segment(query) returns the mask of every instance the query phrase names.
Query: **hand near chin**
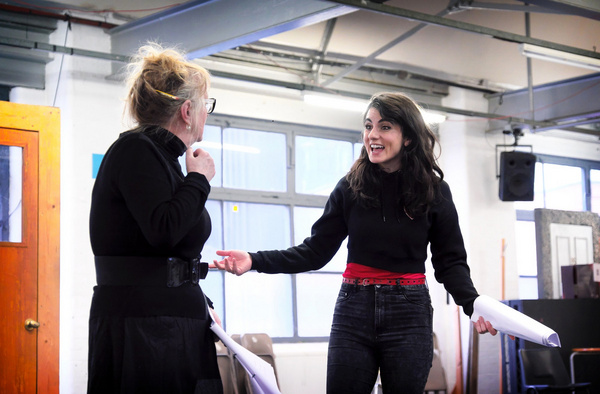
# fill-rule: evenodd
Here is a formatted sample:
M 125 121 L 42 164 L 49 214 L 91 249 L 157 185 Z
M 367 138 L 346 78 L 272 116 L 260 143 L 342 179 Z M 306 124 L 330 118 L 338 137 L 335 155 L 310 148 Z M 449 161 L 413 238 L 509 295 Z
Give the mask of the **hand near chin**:
M 197 172 L 201 174 L 205 175 L 208 181 L 212 180 L 216 172 L 215 167 L 214 161 L 208 152 L 200 148 L 193 151 L 191 147 L 186 150 L 186 168 L 187 172 Z

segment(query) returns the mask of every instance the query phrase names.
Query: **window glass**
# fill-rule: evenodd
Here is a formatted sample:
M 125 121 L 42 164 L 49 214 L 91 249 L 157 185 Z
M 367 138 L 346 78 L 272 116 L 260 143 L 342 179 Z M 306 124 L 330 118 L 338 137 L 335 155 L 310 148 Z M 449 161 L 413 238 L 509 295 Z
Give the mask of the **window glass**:
M 297 281 L 298 324 L 298 335 L 301 337 L 324 337 L 329 336 L 331 323 L 335 304 L 341 283 L 341 275 L 337 274 L 297 274 Z
M 591 212 L 595 212 L 600 214 L 600 170 L 592 169 L 590 173 L 591 187 Z
M 293 337 L 293 319 L 292 296 L 291 275 L 285 274 L 270 275 L 251 271 L 240 277 L 228 273 L 225 277 L 226 301 L 226 314 L 227 318 L 225 329 L 230 334 L 236 333 L 240 334 L 252 332 L 264 332 L 273 337 Z
M 223 133 L 223 187 L 251 190 L 258 190 L 283 192 L 287 190 L 286 181 L 287 162 L 286 151 L 286 139 L 284 134 L 232 128 L 224 128 Z
M 295 143 L 295 166 L 296 192 L 298 193 L 320 195 L 329 195 L 337 183 L 349 170 L 353 159 L 353 151 L 351 142 L 303 136 L 297 136 Z
M 202 250 L 202 262 L 210 262 L 217 258 L 216 250 L 223 250 L 222 229 L 221 201 L 208 200 L 206 204 L 206 208 L 210 215 L 212 228 L 211 233 Z M 224 282 L 223 278 L 224 272 L 214 269 L 209 272 L 204 280 L 200 284 L 206 296 L 210 298 L 214 305 L 214 309 L 223 321 L 225 317 L 224 300 Z
M 228 274 L 226 272 L 215 269 L 209 271 L 206 278 L 200 281 L 200 285 L 204 293 L 213 303 L 214 310 L 225 326 L 227 322 L 225 312 L 224 289 L 224 276 Z M 212 258 L 210 261 L 203 260 L 207 262 L 212 262 Z
M 572 211 L 584 211 L 583 178 L 583 171 L 581 167 L 577 167 L 545 163 L 543 173 L 545 196 L 545 208 Z
M 224 233 L 224 248 L 229 249 L 238 249 L 250 251 L 277 249 L 284 249 L 291 246 L 291 228 L 289 207 L 283 205 L 236 202 L 225 201 L 223 205 Z
M 295 244 L 299 244 L 303 242 L 303 240 L 311 235 L 311 230 L 312 226 L 321 216 L 323 212 L 323 208 L 302 207 L 294 207 L 294 230 Z M 345 240 L 340 247 L 336 254 L 328 264 L 322 269 L 328 271 L 342 272 L 345 270 L 347 257 L 347 240 Z
M 519 299 L 539 299 L 538 293 L 538 289 L 537 276 L 535 277 L 519 277 Z
M 0 242 L 22 242 L 22 196 L 23 181 L 22 177 L 23 165 L 23 147 L 0 145 Z
M 355 143 L 354 146 L 354 161 L 356 161 L 360 156 L 361 150 L 363 146 L 363 145 L 362 141 L 361 143 Z
M 225 275 L 226 319 L 226 330 L 231 333 L 265 332 L 274 337 L 293 336 L 293 316 L 291 276 L 285 274 L 271 275 L 249 272 L 240 277 L 230 274 Z M 291 245 L 291 228 L 289 207 L 280 205 L 233 202 L 223 202 L 223 210 L 224 248 L 250 251 L 278 249 L 285 249 Z
M 521 276 L 537 276 L 537 260 L 536 245 L 535 222 L 531 221 L 517 221 L 515 227 L 516 250 L 518 250 L 517 257 L 518 274 Z
M 216 258 L 216 250 L 220 250 L 223 249 L 223 237 L 222 214 L 221 202 L 214 200 L 208 200 L 205 205 L 211 219 L 211 233 L 203 248 L 202 253 L 203 261 L 211 261 Z
M 535 222 L 531 221 L 517 221 L 515 227 L 516 250 L 518 251 L 516 255 L 517 261 L 517 267 L 519 278 L 519 299 L 538 299 L 537 272 L 537 260 L 536 245 Z

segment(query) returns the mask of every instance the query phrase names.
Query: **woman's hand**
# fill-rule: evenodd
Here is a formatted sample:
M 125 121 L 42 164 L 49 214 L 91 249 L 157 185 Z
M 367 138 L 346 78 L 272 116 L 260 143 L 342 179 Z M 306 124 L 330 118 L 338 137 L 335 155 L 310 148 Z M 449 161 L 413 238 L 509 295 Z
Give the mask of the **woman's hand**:
M 492 336 L 496 335 L 498 331 L 494 328 L 490 322 L 485 320 L 481 315 L 478 320 L 472 323 L 479 334 L 483 334 L 489 332 Z M 511 335 L 508 336 L 514 341 L 515 337 Z
M 212 317 L 217 324 L 222 327 L 222 323 L 220 318 L 216 312 L 213 308 L 210 308 L 210 313 L 212 316 Z
M 212 318 L 216 324 L 218 324 L 222 329 L 222 323 L 220 318 L 216 312 L 213 308 L 208 308 L 210 309 L 209 312 L 211 314 Z M 213 333 L 214 342 L 218 342 L 220 339 L 217 335 Z
M 194 152 L 191 147 L 186 150 L 186 168 L 187 172 L 197 172 L 201 174 L 205 175 L 208 181 L 212 180 L 216 172 L 215 167 L 214 161 L 208 152 L 198 147 Z
M 213 260 L 213 263 L 208 265 L 211 268 L 216 268 L 227 271 L 236 275 L 239 276 L 250 270 L 252 267 L 252 260 L 250 256 L 247 252 L 238 250 L 230 250 L 226 251 L 218 250 L 216 254 L 225 258 L 221 261 Z

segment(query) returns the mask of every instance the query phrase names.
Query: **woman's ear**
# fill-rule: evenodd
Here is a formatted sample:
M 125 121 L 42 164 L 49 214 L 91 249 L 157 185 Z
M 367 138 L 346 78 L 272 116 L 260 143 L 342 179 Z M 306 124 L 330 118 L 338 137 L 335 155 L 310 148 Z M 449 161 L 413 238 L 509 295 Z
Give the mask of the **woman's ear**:
M 405 140 L 404 142 L 404 146 L 407 147 L 411 144 L 412 141 L 410 140 Z
M 192 120 L 192 113 L 191 102 L 190 100 L 186 100 L 182 105 L 180 108 L 180 112 L 182 120 L 183 120 L 186 125 L 190 125 L 192 123 L 191 118 Z

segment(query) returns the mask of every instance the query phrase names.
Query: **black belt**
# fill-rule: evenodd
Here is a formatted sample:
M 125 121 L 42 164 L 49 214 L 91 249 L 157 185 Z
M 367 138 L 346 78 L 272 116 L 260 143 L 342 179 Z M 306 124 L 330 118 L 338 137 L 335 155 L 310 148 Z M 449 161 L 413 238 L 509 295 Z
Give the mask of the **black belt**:
M 95 256 L 96 276 L 98 285 L 111 286 L 142 286 L 177 287 L 187 283 L 198 285 L 200 279 L 204 279 L 208 271 L 208 263 L 200 262 L 197 258 L 189 260 L 173 257 L 120 256 Z

